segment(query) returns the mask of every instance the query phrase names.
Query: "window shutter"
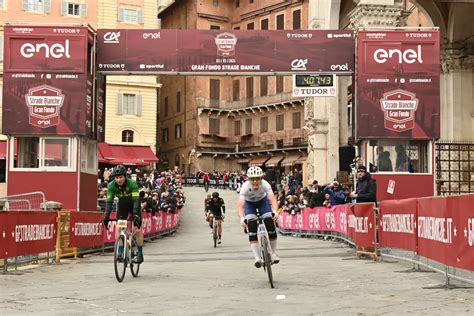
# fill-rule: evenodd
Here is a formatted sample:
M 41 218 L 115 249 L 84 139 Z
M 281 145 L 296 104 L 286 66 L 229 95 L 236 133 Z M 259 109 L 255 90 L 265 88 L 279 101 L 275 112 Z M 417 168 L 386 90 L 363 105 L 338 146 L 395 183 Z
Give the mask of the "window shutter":
M 142 116 L 142 97 L 141 95 L 137 95 L 137 106 L 136 115 L 138 116 Z
M 87 4 L 82 4 L 80 7 L 80 16 L 83 17 L 87 17 L 87 8 L 88 10 Z
M 117 115 L 122 115 L 123 99 L 123 98 L 122 94 L 118 93 L 117 96 Z
M 119 21 L 123 21 L 124 19 L 124 10 L 123 8 L 119 8 L 118 15 L 118 19 Z
M 64 0 L 61 3 L 61 11 L 63 16 L 67 16 L 68 14 L 68 5 L 66 1 Z
M 144 12 L 143 10 L 139 10 L 138 12 L 137 10 L 137 19 L 138 19 L 137 23 L 142 24 L 144 23 Z
M 28 5 L 28 0 L 23 0 L 22 3 L 22 8 L 23 10 L 28 11 L 29 6 Z
M 44 13 L 50 13 L 51 11 L 51 0 L 44 0 Z
M 0 61 L 3 61 L 3 43 L 4 45 L 3 40 L 3 36 L 0 36 Z

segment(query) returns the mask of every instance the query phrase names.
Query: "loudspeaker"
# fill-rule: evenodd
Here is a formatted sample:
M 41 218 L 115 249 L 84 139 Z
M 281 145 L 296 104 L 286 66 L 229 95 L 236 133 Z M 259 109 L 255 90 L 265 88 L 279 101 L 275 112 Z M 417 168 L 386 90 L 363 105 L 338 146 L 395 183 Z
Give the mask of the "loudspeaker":
M 351 146 L 340 146 L 339 149 L 339 170 L 341 171 L 345 171 L 350 172 L 351 170 L 350 165 L 352 164 L 355 157 L 355 147 Z

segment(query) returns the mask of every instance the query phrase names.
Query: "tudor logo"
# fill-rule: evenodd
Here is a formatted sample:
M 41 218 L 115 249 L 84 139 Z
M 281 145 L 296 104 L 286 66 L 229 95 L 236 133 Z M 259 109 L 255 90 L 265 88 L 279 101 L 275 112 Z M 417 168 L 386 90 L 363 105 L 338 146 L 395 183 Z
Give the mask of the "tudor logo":
M 36 43 L 38 44 L 27 43 L 23 44 L 20 48 L 20 54 L 26 58 L 30 58 L 34 57 L 36 53 L 43 53 L 46 58 L 53 58 L 58 59 L 64 57 L 68 59 L 70 58 L 69 45 L 69 40 L 66 40 L 64 45 L 60 43 L 56 43 L 49 45 L 46 43 Z
M 381 64 L 385 63 L 390 59 L 395 59 L 400 64 L 404 63 L 411 64 L 417 62 L 421 64 L 423 63 L 422 56 L 421 45 L 417 45 L 417 49 L 407 49 L 403 51 L 399 49 L 389 49 L 387 50 L 382 48 L 375 50 L 373 55 L 375 62 Z

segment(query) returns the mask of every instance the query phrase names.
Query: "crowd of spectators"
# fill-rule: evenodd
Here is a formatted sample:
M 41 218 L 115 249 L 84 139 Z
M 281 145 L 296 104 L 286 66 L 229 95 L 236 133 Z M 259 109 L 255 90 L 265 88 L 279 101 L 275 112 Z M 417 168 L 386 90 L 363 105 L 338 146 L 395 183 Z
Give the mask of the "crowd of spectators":
M 169 170 L 160 172 L 154 169 L 147 172 L 139 169 L 132 170 L 130 167 L 127 171 L 127 177 L 136 181 L 139 188 L 141 209 L 145 212 L 151 212 L 153 216 L 159 211 L 174 213 L 179 210 L 184 206 L 185 200 L 184 192 L 182 187 L 183 181 L 183 176 L 179 169 Z M 110 178 L 111 169 L 106 168 L 103 170 L 98 170 L 98 184 L 99 182 L 98 195 L 98 199 L 105 199 L 107 195 L 107 187 L 109 182 L 114 180 Z

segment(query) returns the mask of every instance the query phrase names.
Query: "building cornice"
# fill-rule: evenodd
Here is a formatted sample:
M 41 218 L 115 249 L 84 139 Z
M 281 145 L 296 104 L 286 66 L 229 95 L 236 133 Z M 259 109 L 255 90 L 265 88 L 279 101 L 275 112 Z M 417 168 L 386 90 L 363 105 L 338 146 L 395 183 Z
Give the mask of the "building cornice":
M 243 14 L 240 15 L 240 17 L 241 21 L 251 19 L 261 15 L 264 15 L 276 10 L 280 10 L 292 5 L 300 4 L 304 2 L 304 0 L 295 0 L 291 1 L 285 1 L 271 5 L 261 9 L 256 10 Z
M 198 17 L 203 18 L 210 20 L 212 20 L 220 22 L 229 22 L 229 18 L 224 16 L 210 15 L 212 14 L 202 13 L 199 12 L 197 13 Z
M 371 4 L 360 4 L 352 10 L 349 14 L 350 25 L 353 30 L 362 29 L 368 27 L 389 27 L 406 26 L 406 20 L 411 12 L 405 10 L 400 6 L 373 5 Z
M 267 113 L 274 110 L 285 110 L 289 108 L 295 108 L 299 106 L 303 106 L 304 99 L 294 99 L 296 100 L 281 101 L 283 102 L 260 105 L 256 105 L 247 107 L 231 109 L 227 109 L 208 107 L 202 107 L 198 108 L 198 115 L 205 114 L 209 116 L 213 114 L 217 114 L 218 116 L 223 115 L 231 116 L 243 114 L 244 115 L 248 114 Z
M 442 73 L 449 73 L 455 71 L 472 71 L 474 68 L 474 56 L 470 55 L 471 56 L 463 56 L 451 54 L 442 54 L 441 59 L 441 69 Z

